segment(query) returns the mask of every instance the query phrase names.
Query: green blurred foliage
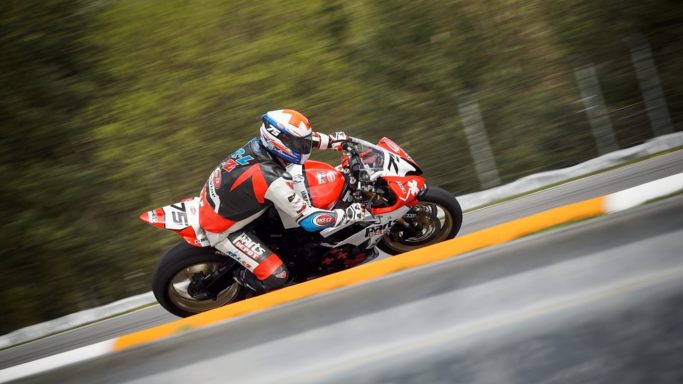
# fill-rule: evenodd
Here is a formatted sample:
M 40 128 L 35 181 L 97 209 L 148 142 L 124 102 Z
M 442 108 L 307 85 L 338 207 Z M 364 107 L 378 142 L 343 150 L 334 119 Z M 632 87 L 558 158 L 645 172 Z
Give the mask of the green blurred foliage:
M 217 161 L 256 134 L 260 115 L 269 109 L 292 108 L 305 112 L 319 132 L 343 131 L 372 141 L 387 135 L 400 144 L 422 164 L 430 181 L 460 194 L 480 189 L 458 114 L 456 94 L 466 90 L 477 97 L 503 182 L 533 173 L 575 164 L 597 155 L 574 78 L 575 65 L 595 63 L 620 146 L 634 145 L 652 137 L 626 41 L 639 33 L 651 43 L 676 131 L 683 126 L 683 8 L 677 0 L 497 0 L 471 1 L 371 0 L 217 1 L 143 1 L 9 0 L 0 5 L 0 64 L 1 168 L 5 181 L 1 201 L 4 220 L 0 261 L 2 268 L 2 332 L 149 290 L 150 271 L 163 249 L 178 240 L 175 235 L 150 228 L 137 219 L 140 212 L 196 194 Z M 336 155 L 327 153 L 321 157 L 332 162 Z

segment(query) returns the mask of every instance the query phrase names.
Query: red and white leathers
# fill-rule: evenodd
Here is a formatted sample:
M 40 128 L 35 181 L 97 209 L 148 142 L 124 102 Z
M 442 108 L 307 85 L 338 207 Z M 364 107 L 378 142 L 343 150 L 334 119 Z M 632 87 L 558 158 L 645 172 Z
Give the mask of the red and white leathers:
M 286 172 L 283 161 L 269 153 L 262 145 L 258 139 L 253 139 L 220 163 L 212 173 L 201 191 L 200 199 L 199 222 L 211 246 L 233 258 L 251 272 L 257 280 L 250 278 L 248 282 L 250 287 L 260 291 L 266 291 L 282 287 L 288 282 L 289 272 L 281 259 L 256 237 L 252 231 L 242 229 L 264 213 L 270 206 L 275 205 L 280 214 L 287 215 L 308 231 L 317 231 L 362 220 L 364 216 L 364 209 L 356 204 L 346 209 L 326 210 L 315 208 L 306 203 L 294 190 L 291 176 Z M 330 148 L 332 141 L 328 135 L 320 133 L 313 133 L 313 146 L 319 148 Z

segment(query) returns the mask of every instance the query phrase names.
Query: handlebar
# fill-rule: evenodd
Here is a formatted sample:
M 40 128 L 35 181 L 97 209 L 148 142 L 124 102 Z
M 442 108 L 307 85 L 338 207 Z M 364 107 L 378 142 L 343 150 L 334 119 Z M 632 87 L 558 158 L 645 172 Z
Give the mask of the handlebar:
M 344 141 L 342 145 L 342 149 L 345 151 L 353 153 L 354 152 L 358 153 L 357 152 L 355 149 L 355 148 L 351 143 L 350 141 Z

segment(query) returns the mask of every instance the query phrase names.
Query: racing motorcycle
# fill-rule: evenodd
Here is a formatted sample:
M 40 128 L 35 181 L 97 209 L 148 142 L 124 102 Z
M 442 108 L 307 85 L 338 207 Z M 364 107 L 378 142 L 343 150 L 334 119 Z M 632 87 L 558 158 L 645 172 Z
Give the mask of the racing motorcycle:
M 274 205 L 248 226 L 268 247 L 278 254 L 289 269 L 291 277 L 289 284 L 299 283 L 366 263 L 378 257 L 380 250 L 389 255 L 395 255 L 456 237 L 462 223 L 462 210 L 455 197 L 441 188 L 427 184 L 420 167 L 402 148 L 388 138 L 382 138 L 376 145 L 351 136 L 343 145 L 341 165 L 334 167 L 323 162 L 311 160 L 288 171 L 293 175 L 295 191 L 312 206 L 324 209 L 343 209 L 356 202 L 364 204 L 369 213 L 364 221 L 316 232 L 306 232 L 284 214 L 281 218 Z M 153 273 L 152 284 L 155 297 L 166 310 L 178 316 L 185 317 L 232 303 L 258 294 L 233 279 L 235 270 L 245 268 L 232 258 L 211 247 L 199 223 L 199 198 L 195 197 L 143 213 L 140 218 L 151 225 L 178 233 L 185 241 L 178 243 L 162 256 Z

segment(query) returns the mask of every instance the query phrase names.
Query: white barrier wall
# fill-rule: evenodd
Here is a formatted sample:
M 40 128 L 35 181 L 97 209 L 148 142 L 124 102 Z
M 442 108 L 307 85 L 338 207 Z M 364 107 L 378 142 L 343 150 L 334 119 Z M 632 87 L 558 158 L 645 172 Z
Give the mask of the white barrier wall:
M 595 172 L 629 161 L 649 156 L 670 149 L 683 146 L 683 131 L 667 135 L 661 136 L 640 145 L 616 151 L 576 165 L 571 167 L 529 175 L 508 184 L 482 191 L 460 196 L 458 200 L 464 210 L 472 209 L 499 200 L 528 192 L 577 177 Z

